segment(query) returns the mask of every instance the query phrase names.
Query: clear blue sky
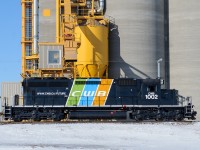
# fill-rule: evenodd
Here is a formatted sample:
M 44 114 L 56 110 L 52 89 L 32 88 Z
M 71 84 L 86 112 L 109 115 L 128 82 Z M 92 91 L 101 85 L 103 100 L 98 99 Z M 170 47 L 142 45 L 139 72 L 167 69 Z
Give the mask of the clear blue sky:
M 4 81 L 8 82 L 9 80 L 10 82 L 17 81 L 21 81 L 21 75 L 20 77 L 21 69 L 21 19 L 21 1 L 19 0 L 3 0 L 5 1 L 1 1 L 0 8 L 0 59 L 0 83 Z

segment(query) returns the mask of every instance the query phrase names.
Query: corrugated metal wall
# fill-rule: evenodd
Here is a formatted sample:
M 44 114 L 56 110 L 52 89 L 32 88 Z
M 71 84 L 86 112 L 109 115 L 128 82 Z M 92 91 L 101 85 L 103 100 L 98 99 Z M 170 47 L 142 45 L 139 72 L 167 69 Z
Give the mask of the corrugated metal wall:
M 50 42 L 55 43 L 56 41 L 56 0 L 40 0 L 39 3 L 39 42 Z
M 145 78 L 151 77 L 152 78 L 157 78 L 157 61 L 159 58 L 163 58 L 163 62 L 161 64 L 161 76 L 165 79 L 165 45 L 164 22 L 164 0 L 113 0 L 106 0 L 106 16 L 111 16 L 115 18 L 115 22 L 116 26 L 113 24 L 110 25 L 110 29 L 109 48 L 110 55 L 109 62 L 109 77 L 112 78 L 124 77 Z
M 170 40 L 170 70 L 171 88 L 178 88 L 181 94 L 187 96 L 193 96 L 193 102 L 196 107 L 197 111 L 200 112 L 200 104 L 199 100 L 200 96 L 200 78 L 199 80 L 200 74 L 200 32 L 200 0 L 169 0 L 169 18 Z M 198 120 L 200 120 L 200 113 L 198 113 Z
M 22 95 L 22 87 L 20 82 L 3 82 L 1 85 L 1 93 L 2 105 L 4 105 L 4 99 L 6 98 L 8 102 L 9 105 L 13 105 L 13 99 L 15 95 L 23 96 Z

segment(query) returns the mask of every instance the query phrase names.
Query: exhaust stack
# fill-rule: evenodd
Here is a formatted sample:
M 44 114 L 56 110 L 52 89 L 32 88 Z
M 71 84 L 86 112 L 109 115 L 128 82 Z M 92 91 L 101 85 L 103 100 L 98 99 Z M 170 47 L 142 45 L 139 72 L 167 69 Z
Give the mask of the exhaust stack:
M 158 79 L 162 78 L 161 77 L 161 68 L 160 64 L 163 59 L 161 57 L 157 62 L 158 75 Z

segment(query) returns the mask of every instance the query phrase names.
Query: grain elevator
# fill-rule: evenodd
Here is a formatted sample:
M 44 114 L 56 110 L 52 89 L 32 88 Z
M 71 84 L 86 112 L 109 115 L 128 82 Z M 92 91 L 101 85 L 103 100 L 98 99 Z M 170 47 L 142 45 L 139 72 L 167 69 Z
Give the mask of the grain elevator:
M 62 1 L 64 0 L 34 0 L 32 1 L 22 1 L 22 13 L 23 19 L 22 53 L 23 57 L 22 64 L 22 75 L 24 78 L 29 77 L 65 77 L 69 78 L 86 77 L 93 77 L 108 78 L 108 19 L 104 17 L 104 11 L 105 0 L 98 1 L 74 0 L 72 1 L 68 0 Z

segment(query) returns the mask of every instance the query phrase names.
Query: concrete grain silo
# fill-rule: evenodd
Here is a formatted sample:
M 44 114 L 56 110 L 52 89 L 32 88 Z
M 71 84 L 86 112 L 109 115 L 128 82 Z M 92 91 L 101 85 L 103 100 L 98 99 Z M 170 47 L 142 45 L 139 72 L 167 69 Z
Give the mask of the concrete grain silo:
M 195 107 L 196 111 L 200 110 L 200 104 L 199 100 L 200 94 L 200 78 L 199 80 L 200 74 L 200 32 L 199 34 L 200 28 L 200 5 L 199 0 L 169 0 L 169 25 L 170 33 L 169 31 L 170 37 L 170 76 L 171 88 L 179 89 L 180 93 L 185 96 L 192 96 L 193 100 L 193 104 L 197 107 Z M 197 119 L 200 119 L 200 115 L 198 115 Z
M 157 59 L 162 58 L 163 60 L 161 64 L 161 77 L 165 79 L 167 75 L 165 71 L 169 70 L 165 68 L 168 66 L 164 64 L 168 62 L 165 58 L 165 0 L 123 0 L 125 1 L 118 0 L 107 0 L 106 7 L 106 15 L 114 18 L 115 22 L 112 25 L 112 18 L 110 26 L 109 49 L 109 77 L 112 78 L 126 77 L 143 78 L 157 78 Z

